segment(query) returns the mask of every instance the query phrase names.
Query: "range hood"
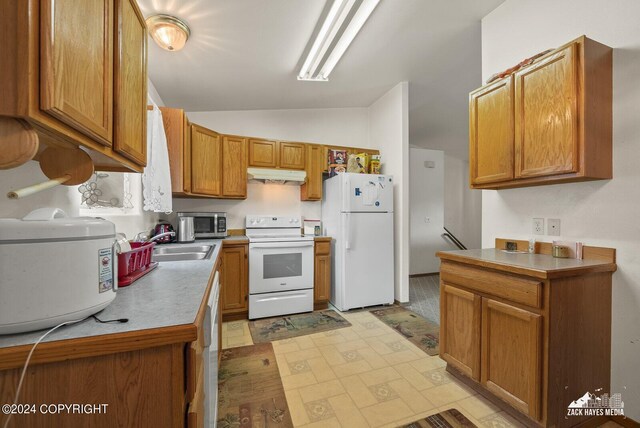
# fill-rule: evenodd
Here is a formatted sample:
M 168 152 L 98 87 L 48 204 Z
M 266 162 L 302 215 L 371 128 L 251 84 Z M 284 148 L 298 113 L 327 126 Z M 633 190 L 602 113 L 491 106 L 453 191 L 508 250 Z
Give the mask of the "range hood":
M 260 168 L 248 168 L 247 171 L 249 181 L 258 181 L 266 183 L 301 185 L 305 183 L 306 177 L 306 172 L 297 170 L 274 169 Z

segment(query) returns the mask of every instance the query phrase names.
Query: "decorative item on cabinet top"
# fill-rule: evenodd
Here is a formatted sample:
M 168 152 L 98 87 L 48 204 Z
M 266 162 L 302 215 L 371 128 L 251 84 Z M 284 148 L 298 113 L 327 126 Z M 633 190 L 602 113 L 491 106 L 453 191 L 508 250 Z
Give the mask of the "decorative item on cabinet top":
M 470 158 L 470 187 L 477 189 L 497 189 L 612 178 L 612 48 L 582 36 L 540 57 L 509 75 L 471 92 L 469 96 Z
M 0 64 L 0 116 L 20 121 L 25 125 L 21 134 L 29 141 L 35 136 L 40 143 L 59 148 L 83 147 L 91 157 L 97 170 L 141 172 L 146 162 L 146 130 L 145 117 L 147 69 L 147 36 L 145 23 L 135 0 L 118 0 L 106 2 L 55 2 L 51 0 L 26 0 L 14 2 L 3 2 L 0 25 L 3 29 L 3 42 L 0 46 L 0 57 L 8 59 Z M 4 119 L 0 125 L 0 141 L 5 141 L 7 123 Z

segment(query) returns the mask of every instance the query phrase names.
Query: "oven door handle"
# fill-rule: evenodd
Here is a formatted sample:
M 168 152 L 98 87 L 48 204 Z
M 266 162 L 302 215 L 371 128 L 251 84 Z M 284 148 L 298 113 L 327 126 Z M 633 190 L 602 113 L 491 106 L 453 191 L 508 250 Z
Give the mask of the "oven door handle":
M 314 247 L 314 241 L 307 241 L 303 242 L 280 242 L 258 243 L 250 243 L 248 248 L 263 248 L 267 249 L 276 248 L 293 248 L 310 247 Z

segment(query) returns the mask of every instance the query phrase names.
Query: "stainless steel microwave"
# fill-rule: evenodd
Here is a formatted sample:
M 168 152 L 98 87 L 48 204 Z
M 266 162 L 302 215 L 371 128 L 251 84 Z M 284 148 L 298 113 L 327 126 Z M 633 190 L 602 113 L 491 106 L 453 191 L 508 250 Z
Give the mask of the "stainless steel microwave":
M 189 217 L 193 218 L 193 226 L 195 239 L 219 238 L 228 236 L 227 229 L 227 214 L 223 212 L 177 212 L 178 217 Z

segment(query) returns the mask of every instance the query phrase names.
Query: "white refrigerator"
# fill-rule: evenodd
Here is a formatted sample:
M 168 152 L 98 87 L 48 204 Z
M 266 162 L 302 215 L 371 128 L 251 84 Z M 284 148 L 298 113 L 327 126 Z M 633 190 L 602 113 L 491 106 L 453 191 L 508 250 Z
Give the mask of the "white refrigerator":
M 393 215 L 393 177 L 384 175 L 342 173 L 324 181 L 324 196 L 322 204 L 323 233 L 334 238 L 332 246 L 332 272 L 331 303 L 340 311 L 369 306 L 394 303 L 394 238 Z

